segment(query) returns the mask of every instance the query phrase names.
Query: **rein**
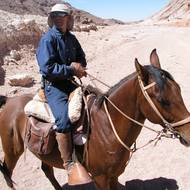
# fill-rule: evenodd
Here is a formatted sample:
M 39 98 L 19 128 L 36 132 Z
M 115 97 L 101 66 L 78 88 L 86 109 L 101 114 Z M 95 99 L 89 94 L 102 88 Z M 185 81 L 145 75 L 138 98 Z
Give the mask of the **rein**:
M 162 137 L 172 138 L 174 137 L 169 134 L 167 134 L 165 130 L 158 131 L 151 128 L 145 125 L 144 124 L 137 121 L 127 115 L 118 108 L 108 97 L 104 96 L 107 101 L 123 116 L 129 120 L 135 123 L 139 126 L 146 128 L 156 133 L 157 133 L 157 135 L 154 139 L 149 141 L 144 145 L 138 148 L 136 146 L 136 141 L 134 144 L 134 148 L 131 149 L 130 147 L 125 144 L 119 136 L 116 130 L 111 117 L 107 108 L 106 102 L 105 101 L 103 102 L 105 110 L 106 113 L 109 120 L 111 126 L 114 133 L 114 134 L 121 145 L 131 153 L 133 153 L 142 148 L 155 141 L 156 141 L 155 145 L 161 138 Z

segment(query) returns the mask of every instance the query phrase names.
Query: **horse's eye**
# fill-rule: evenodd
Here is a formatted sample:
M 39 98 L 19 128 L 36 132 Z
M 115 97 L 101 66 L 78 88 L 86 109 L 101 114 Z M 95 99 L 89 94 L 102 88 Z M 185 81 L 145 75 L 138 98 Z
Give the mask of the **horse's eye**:
M 157 100 L 161 105 L 163 107 L 169 107 L 170 106 L 170 102 L 167 100 L 162 98 L 158 98 Z

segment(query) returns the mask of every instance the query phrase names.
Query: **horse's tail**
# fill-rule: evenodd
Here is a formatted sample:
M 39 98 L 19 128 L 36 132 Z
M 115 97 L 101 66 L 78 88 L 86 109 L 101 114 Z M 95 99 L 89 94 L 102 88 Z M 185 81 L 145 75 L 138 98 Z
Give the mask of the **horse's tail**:
M 5 104 L 7 100 L 7 96 L 0 95 L 0 108 Z

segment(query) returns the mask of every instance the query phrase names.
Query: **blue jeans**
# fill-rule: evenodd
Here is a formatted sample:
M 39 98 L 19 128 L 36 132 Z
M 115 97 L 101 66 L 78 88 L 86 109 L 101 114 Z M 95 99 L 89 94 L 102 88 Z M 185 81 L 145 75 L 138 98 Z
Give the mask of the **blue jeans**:
M 56 131 L 62 133 L 66 133 L 71 131 L 72 130 L 72 126 L 70 120 L 68 116 L 68 99 L 69 95 L 76 87 L 75 85 L 68 81 L 61 81 L 60 83 L 56 84 L 57 83 L 52 83 L 50 82 L 45 84 L 45 93 L 48 103 L 55 118 L 55 124 L 57 127 Z

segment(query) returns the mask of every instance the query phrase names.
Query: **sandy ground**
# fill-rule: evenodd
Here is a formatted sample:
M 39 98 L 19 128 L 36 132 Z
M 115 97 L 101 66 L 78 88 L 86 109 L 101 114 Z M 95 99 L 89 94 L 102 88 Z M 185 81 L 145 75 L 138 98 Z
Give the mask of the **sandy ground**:
M 142 65 L 149 64 L 149 56 L 152 49 L 156 47 L 160 58 L 162 68 L 170 72 L 181 87 L 184 100 L 187 107 L 190 111 L 190 102 L 189 98 L 190 90 L 189 86 L 190 76 L 189 74 L 190 66 L 189 62 L 190 58 L 189 50 L 190 38 L 190 28 L 181 28 L 158 26 L 152 26 L 134 25 L 130 26 L 124 25 L 119 26 L 112 26 L 101 28 L 98 32 L 82 33 L 76 33 L 86 53 L 88 62 L 88 72 L 92 74 L 109 85 L 112 85 L 135 70 L 134 63 L 134 58 L 137 57 Z M 124 173 L 120 176 L 119 180 L 121 184 L 121 189 L 132 190 L 190 190 L 190 179 L 189 181 L 190 169 L 189 163 L 190 159 L 190 150 L 180 144 L 177 140 L 164 139 L 155 147 L 151 145 L 136 152 L 132 158 Z M 30 153 L 28 151 L 26 155 L 26 161 L 22 155 L 14 171 L 13 178 L 17 185 L 15 189 L 22 190 L 53 190 L 53 188 L 43 173 L 40 168 L 41 162 Z M 6 80 L 5 85 L 0 87 L 1 94 L 7 94 L 11 95 L 35 91 L 39 86 L 39 76 L 34 56 L 29 58 L 26 62 L 16 68 L 12 65 L 3 66 L 6 71 L 6 77 L 19 72 L 30 72 L 36 79 L 36 83 L 33 87 L 27 88 L 13 87 L 9 87 Z M 145 129 L 143 129 L 138 139 L 137 146 L 141 146 L 155 136 L 155 134 Z M 55 169 L 55 174 L 61 184 L 66 184 L 66 176 L 64 171 Z M 6 190 L 7 188 L 2 176 L 0 174 L 0 190 Z M 103 90 L 107 90 L 106 88 L 94 81 L 98 87 Z M 146 122 L 147 125 L 159 128 L 148 122 Z M 0 158 L 2 158 L 2 149 L 0 146 Z M 89 79 L 85 79 L 84 82 L 89 82 Z

